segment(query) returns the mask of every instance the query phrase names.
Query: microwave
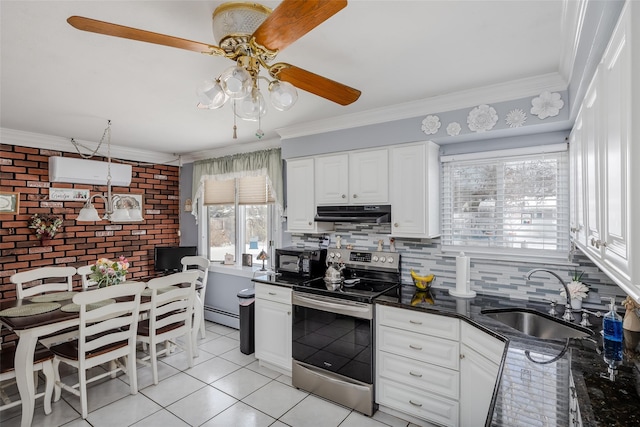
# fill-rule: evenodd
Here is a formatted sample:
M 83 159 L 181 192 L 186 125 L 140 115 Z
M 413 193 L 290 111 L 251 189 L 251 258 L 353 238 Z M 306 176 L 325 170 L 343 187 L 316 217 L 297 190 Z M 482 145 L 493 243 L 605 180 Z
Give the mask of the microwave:
M 292 247 L 276 249 L 275 254 L 275 269 L 276 273 L 299 276 L 302 278 L 312 278 L 321 277 L 325 274 L 326 266 L 326 261 L 327 249 L 319 249 Z

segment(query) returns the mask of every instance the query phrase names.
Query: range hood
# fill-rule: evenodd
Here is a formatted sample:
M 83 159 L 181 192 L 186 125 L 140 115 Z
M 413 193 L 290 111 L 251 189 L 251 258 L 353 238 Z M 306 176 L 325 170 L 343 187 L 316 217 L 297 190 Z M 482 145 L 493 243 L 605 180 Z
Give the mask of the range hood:
M 318 206 L 315 218 L 315 222 L 337 222 L 360 223 L 374 223 L 378 224 L 391 222 L 391 205 L 344 205 L 342 206 Z

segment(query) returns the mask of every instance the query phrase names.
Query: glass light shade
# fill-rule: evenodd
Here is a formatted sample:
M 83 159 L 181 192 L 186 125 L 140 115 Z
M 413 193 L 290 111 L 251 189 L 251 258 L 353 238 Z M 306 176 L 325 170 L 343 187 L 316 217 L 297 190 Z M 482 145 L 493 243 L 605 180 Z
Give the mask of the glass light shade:
M 224 71 L 220 77 L 220 83 L 225 93 L 232 99 L 242 99 L 250 93 L 253 85 L 251 74 L 244 68 L 238 66 L 232 67 Z
M 111 214 L 110 219 L 112 221 L 130 221 L 131 219 L 130 215 L 128 210 L 123 208 L 118 208 L 113 210 L 115 211 Z
M 278 110 L 285 111 L 291 108 L 297 100 L 298 96 L 296 88 L 291 83 L 280 81 L 274 81 L 269 84 L 270 100 L 274 107 Z
M 228 96 L 224 91 L 219 81 L 210 79 L 204 81 L 201 85 L 197 87 L 196 91 L 200 104 L 201 108 L 216 109 L 221 107 L 228 100 Z
M 240 100 L 236 107 L 236 115 L 243 120 L 253 121 L 257 121 L 259 117 L 263 117 L 267 111 L 267 106 L 263 96 L 257 88 L 254 88 L 250 95 Z
M 80 221 L 93 222 L 102 220 L 98 214 L 96 209 L 91 203 L 87 203 L 81 210 L 78 215 L 75 221 Z

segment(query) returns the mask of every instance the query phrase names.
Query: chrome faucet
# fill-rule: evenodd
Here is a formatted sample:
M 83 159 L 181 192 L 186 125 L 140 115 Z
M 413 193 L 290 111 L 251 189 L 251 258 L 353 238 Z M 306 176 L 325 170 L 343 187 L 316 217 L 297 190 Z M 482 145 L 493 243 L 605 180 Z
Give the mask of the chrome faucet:
M 571 298 L 569 290 L 567 285 L 565 281 L 556 273 L 552 271 L 545 269 L 541 268 L 537 268 L 529 271 L 525 276 L 526 280 L 530 280 L 531 275 L 536 272 L 545 272 L 557 278 L 562 285 L 565 291 L 566 298 L 565 309 L 562 319 L 569 322 L 573 322 L 574 318 L 571 307 Z

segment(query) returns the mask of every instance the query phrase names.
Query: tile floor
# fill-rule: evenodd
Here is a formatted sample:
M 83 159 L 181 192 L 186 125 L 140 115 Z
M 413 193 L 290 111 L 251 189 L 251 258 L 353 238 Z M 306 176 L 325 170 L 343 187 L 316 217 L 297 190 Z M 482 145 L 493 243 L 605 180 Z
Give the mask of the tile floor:
M 379 411 L 371 418 L 292 387 L 291 378 L 260 366 L 253 355 L 244 355 L 239 350 L 239 331 L 219 324 L 207 322 L 207 338 L 199 340 L 199 354 L 190 370 L 184 353 L 180 351 L 161 359 L 158 367 L 160 382 L 155 387 L 152 383 L 151 367 L 138 366 L 138 394 L 130 395 L 126 376 L 122 375 L 115 379 L 107 379 L 90 385 L 88 396 L 89 415 L 85 421 L 80 416 L 79 398 L 63 390 L 60 401 L 53 403 L 53 413 L 45 416 L 42 405 L 42 399 L 38 399 L 32 426 L 67 426 L 71 427 L 102 426 L 147 426 L 151 427 L 180 426 L 240 426 L 244 427 L 283 426 L 359 427 L 412 426 L 408 422 Z M 0 412 L 0 424 L 4 427 L 20 426 L 20 407 Z M 65 373 L 61 370 L 64 383 L 76 383 L 77 376 L 72 369 Z

